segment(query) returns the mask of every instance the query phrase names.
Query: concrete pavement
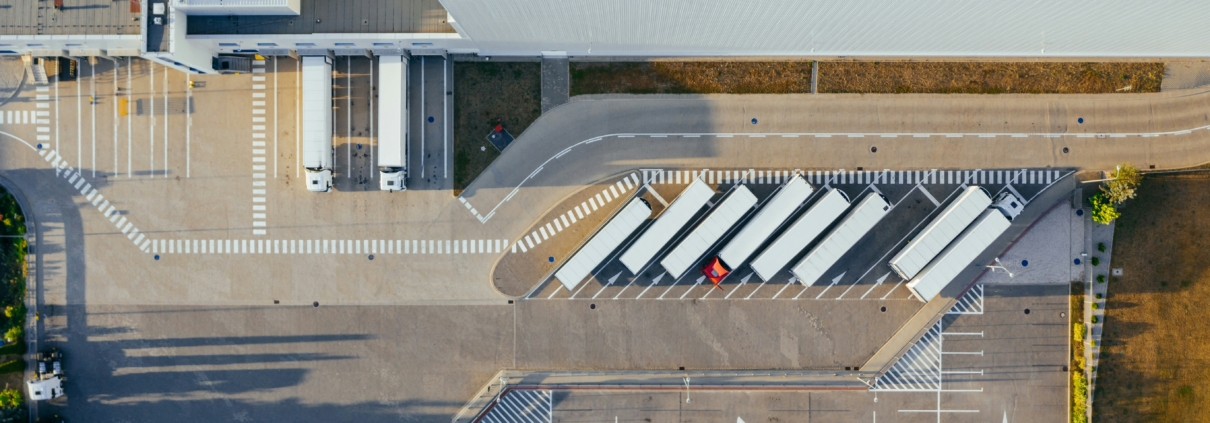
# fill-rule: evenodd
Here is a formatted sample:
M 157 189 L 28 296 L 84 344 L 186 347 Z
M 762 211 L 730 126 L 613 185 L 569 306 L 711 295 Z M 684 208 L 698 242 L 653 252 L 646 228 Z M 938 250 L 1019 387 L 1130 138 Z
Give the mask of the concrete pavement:
M 385 419 L 402 414 L 444 420 L 500 368 L 621 366 L 635 357 L 647 368 L 677 368 L 681 354 L 655 354 L 643 345 L 622 346 L 631 357 L 611 355 L 592 347 L 600 339 L 562 337 L 557 326 L 573 305 L 512 305 L 492 289 L 488 277 L 493 264 L 534 220 L 585 182 L 640 167 L 693 168 L 749 167 L 907 169 L 1047 166 L 1107 167 L 1123 159 L 1164 168 L 1206 161 L 1205 131 L 1180 132 L 1206 125 L 1207 92 L 1109 96 L 738 96 L 578 99 L 540 118 L 459 200 L 438 189 L 391 194 L 350 189 L 317 196 L 297 187 L 297 77 L 290 59 L 282 59 L 273 73 L 197 78 L 204 86 L 188 90 L 186 77 L 140 60 L 83 67 L 80 80 L 22 92 L 2 109 L 6 121 L 0 127 L 0 172 L 28 199 L 39 227 L 39 297 L 45 308 L 45 341 L 69 351 L 71 415 L 140 420 L 170 414 L 205 421 L 275 416 L 356 421 Z M 596 328 L 605 340 L 630 335 L 661 344 L 672 330 L 686 358 L 703 367 L 803 366 L 826 358 L 807 351 L 816 340 L 783 341 L 780 333 L 758 331 L 739 341 L 716 335 L 750 328 L 735 323 L 738 315 L 769 331 L 798 304 L 656 304 L 577 318 L 580 326 Z M 637 316 L 663 316 L 682 325 L 617 331 Z M 517 361 L 516 351 L 543 351 L 540 345 L 561 343 L 565 356 Z M 575 147 L 539 170 L 541 165 L 570 146 L 611 133 L 648 133 L 634 138 L 607 137 Z M 347 135 L 333 146 L 347 153 L 360 142 Z M 779 349 L 750 355 L 744 350 L 776 343 Z M 51 169 L 50 150 L 69 171 Z M 860 350 L 868 345 L 839 340 L 836 345 Z M 1172 132 L 1154 137 L 1128 134 L 1148 131 Z M 129 113 L 114 119 L 125 99 Z M 336 177 L 352 178 L 348 168 Z

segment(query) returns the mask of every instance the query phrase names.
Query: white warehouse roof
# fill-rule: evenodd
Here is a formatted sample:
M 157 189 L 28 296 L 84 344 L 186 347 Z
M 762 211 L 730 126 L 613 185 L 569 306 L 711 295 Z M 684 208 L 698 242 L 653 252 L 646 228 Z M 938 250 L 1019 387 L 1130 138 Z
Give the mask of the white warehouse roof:
M 933 299 L 940 291 L 957 277 L 959 273 L 974 261 L 976 257 L 991 245 L 1012 223 L 997 209 L 988 209 L 972 224 L 931 263 L 905 285 L 921 300 L 927 302 Z
M 597 266 L 630 235 L 650 216 L 651 210 L 650 206 L 640 198 L 635 198 L 620 211 L 579 250 L 565 263 L 555 276 L 569 291 L 575 288 Z
M 889 206 L 885 199 L 878 193 L 871 192 L 817 245 L 792 269 L 793 274 L 806 286 L 811 286 L 869 231 L 888 213 Z
M 888 263 L 896 273 L 905 280 L 910 280 L 931 261 L 986 209 L 991 205 L 991 199 L 984 189 L 978 186 L 969 186 L 965 190 L 898 253 Z
M 758 2 L 727 0 L 508 0 L 502 1 L 442 0 L 442 5 L 456 21 L 459 29 L 482 54 L 535 53 L 539 51 L 565 51 L 572 55 L 744 55 L 947 57 L 1210 57 L 1210 27 L 1204 20 L 1210 13 L 1210 2 L 1203 0 L 1069 0 L 1057 1 L 1011 0 L 989 1 L 951 0 L 908 1 L 892 0 L 771 0 Z
M 680 194 L 673 201 L 621 257 L 620 261 L 636 276 L 642 268 L 648 264 L 663 247 L 669 243 L 674 235 L 690 221 L 715 193 L 713 189 L 701 179 L 697 179 L 692 183 Z

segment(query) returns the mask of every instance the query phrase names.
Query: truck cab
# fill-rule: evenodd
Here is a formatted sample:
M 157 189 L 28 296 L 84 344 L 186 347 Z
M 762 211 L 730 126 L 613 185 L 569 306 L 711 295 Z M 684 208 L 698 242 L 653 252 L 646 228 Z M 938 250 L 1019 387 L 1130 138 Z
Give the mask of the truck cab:
M 27 393 L 32 401 L 50 400 L 64 396 L 63 385 L 65 379 L 62 368 L 62 353 L 55 349 L 48 352 L 36 354 L 37 367 L 33 379 L 27 381 Z
M 1019 215 L 1025 204 L 1010 192 L 1002 192 L 993 202 L 993 207 L 1001 211 L 1010 221 Z
M 328 169 L 306 169 L 307 181 L 307 189 L 312 192 L 329 192 L 332 186 L 332 172 Z
M 389 192 L 406 190 L 405 180 L 408 173 L 401 168 L 384 168 L 380 170 L 380 189 Z

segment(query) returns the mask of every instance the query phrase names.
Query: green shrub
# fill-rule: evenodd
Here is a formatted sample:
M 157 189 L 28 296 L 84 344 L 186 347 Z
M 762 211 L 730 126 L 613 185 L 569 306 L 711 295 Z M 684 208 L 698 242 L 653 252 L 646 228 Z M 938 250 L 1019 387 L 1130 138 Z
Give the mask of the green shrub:
M 1108 200 L 1101 194 L 1096 194 L 1090 198 L 1092 209 L 1092 214 L 1091 218 L 1094 222 L 1105 225 L 1109 224 L 1118 218 L 1120 214 L 1116 209 L 1114 203 Z
M 6 343 L 13 343 L 17 341 L 22 339 L 23 331 L 22 326 L 13 326 L 8 329 L 5 333 L 4 338 Z
M 1099 322 L 1099 320 L 1098 316 L 1091 316 L 1091 322 L 1095 324 Z
M 1101 274 L 1103 275 L 1097 275 L 1096 277 L 1096 281 L 1099 283 L 1105 283 L 1106 279 L 1105 275 Z
M 10 388 L 0 391 L 0 408 L 12 409 L 20 406 L 22 402 L 22 397 L 20 393 L 17 389 Z
M 1106 247 L 1104 243 L 1098 243 L 1098 244 L 1097 248 L 1099 252 L 1104 252 L 1106 251 Z
M 1128 163 L 1123 163 L 1117 167 L 1111 176 L 1113 178 L 1100 187 L 1100 189 L 1107 200 L 1115 204 L 1120 204 L 1127 200 L 1135 197 L 1136 190 L 1142 179 L 1141 173 L 1136 167 Z
M 1088 392 L 1087 381 L 1084 375 L 1083 371 L 1072 371 L 1072 385 L 1071 423 L 1087 423 L 1087 398 Z
M 1103 294 L 1099 293 L 1096 293 L 1095 296 L 1096 300 L 1097 298 L 1098 300 L 1103 298 Z
M 1091 256 L 1090 263 L 1094 266 L 1099 266 L 1100 262 L 1100 261 L 1099 257 L 1093 256 L 1092 258 Z
M 16 359 L 0 364 L 0 374 L 22 373 L 26 370 L 27 366 L 27 362 L 23 359 Z

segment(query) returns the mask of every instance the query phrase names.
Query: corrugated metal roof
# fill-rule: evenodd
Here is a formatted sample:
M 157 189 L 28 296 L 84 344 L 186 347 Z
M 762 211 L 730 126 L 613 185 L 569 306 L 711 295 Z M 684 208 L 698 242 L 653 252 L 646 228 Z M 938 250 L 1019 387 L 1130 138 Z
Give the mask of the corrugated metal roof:
M 727 0 L 511 0 L 507 1 L 443 0 L 443 4 L 482 52 L 536 52 L 542 50 L 563 50 L 572 54 L 677 55 L 972 56 L 1021 56 L 1204 57 L 1210 54 L 1210 25 L 1205 25 L 1205 17 L 1210 15 L 1210 2 L 1202 0 L 1066 0 L 1058 1 L 1012 0 L 988 1 L 950 0 L 897 1 L 887 0 L 774 0 L 756 2 Z
M 716 192 L 702 179 L 697 179 L 686 188 L 661 214 L 621 257 L 621 262 L 635 275 L 655 257 L 659 250 L 669 243 L 675 234 L 689 222 Z
M 764 281 L 769 281 L 777 272 L 786 267 L 788 263 L 839 217 L 843 214 L 850 204 L 839 190 L 832 189 L 817 201 L 752 262 L 751 266 L 757 275 Z
M 0 35 L 138 35 L 141 30 L 141 22 L 135 18 L 141 17 L 141 13 L 137 7 L 132 12 L 129 1 L 99 0 L 65 0 L 63 8 L 54 8 L 54 1 L 26 0 L 0 0 Z
M 737 234 L 728 243 L 721 251 L 719 255 L 723 262 L 732 269 L 736 269 L 746 261 L 756 250 L 814 191 L 813 187 L 799 175 L 795 175 L 788 183 L 777 192 Z
M 991 199 L 984 189 L 978 186 L 970 186 L 937 216 L 898 253 L 888 263 L 904 280 L 910 280 L 933 259 L 986 209 L 991 205 Z
M 296 16 L 189 16 L 187 31 L 188 35 L 235 34 L 301 34 L 324 33 L 454 33 L 454 29 L 447 21 L 447 13 L 438 0 L 302 0 L 300 15 Z
M 682 276 L 687 269 L 691 266 L 733 226 L 756 204 L 757 199 L 745 186 L 740 185 L 720 204 L 688 235 L 660 263 L 674 279 Z
M 931 300 L 980 254 L 990 246 L 1012 224 L 998 209 L 988 209 L 971 225 L 932 262 L 905 285 L 922 301 L 927 302 Z
M 811 286 L 830 268 L 879 221 L 887 214 L 889 206 L 883 197 L 876 193 L 869 193 L 836 227 L 792 269 L 793 273 L 803 285 Z
M 568 290 L 574 289 L 597 266 L 630 235 L 650 216 L 651 210 L 650 206 L 639 197 L 632 200 L 567 261 L 555 276 Z

